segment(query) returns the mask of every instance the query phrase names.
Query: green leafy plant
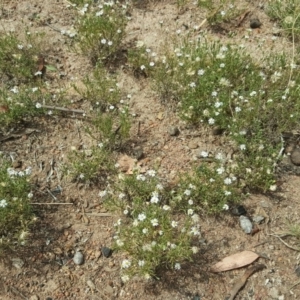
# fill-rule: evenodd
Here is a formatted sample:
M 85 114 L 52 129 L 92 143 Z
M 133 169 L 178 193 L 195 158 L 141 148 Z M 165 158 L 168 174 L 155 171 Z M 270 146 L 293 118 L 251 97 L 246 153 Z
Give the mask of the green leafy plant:
M 278 20 L 280 25 L 283 29 L 283 31 L 287 33 L 290 37 L 299 41 L 300 33 L 300 0 L 286 0 L 284 1 L 276 0 L 274 1 L 269 1 L 266 11 L 270 17 L 274 19 L 274 20 Z
M 31 168 L 27 167 L 24 171 L 17 171 L 10 167 L 5 159 L 1 156 L 0 179 L 0 249 L 4 249 L 7 247 L 12 247 L 20 243 L 24 245 L 28 236 L 30 231 L 29 227 L 35 219 L 34 215 L 33 215 L 30 203 L 30 198 L 32 197 L 31 188 L 28 178 L 31 172 Z
M 48 95 L 41 91 L 40 87 L 27 88 L 23 85 L 20 89 L 18 86 L 14 86 L 13 88 L 8 91 L 4 89 L 0 91 L 0 105 L 1 109 L 0 114 L 0 123 L 2 131 L 6 130 L 10 127 L 19 123 L 23 121 L 30 121 L 33 117 L 45 114 L 45 110 L 42 107 L 41 103 L 42 99 L 47 100 L 52 96 L 48 94 Z
M 146 279 L 156 276 L 157 268 L 163 266 L 170 266 L 176 270 L 180 270 L 182 262 L 192 257 L 193 253 L 197 253 L 199 249 L 191 245 L 192 241 L 200 235 L 199 226 L 199 216 L 194 213 L 192 209 L 186 211 L 186 214 L 177 215 L 169 202 L 172 194 L 160 184 L 159 180 L 154 170 L 149 170 L 145 175 L 136 173 L 132 175 L 126 176 L 119 180 L 118 184 L 114 185 L 114 191 L 108 190 L 100 193 L 107 205 L 119 208 L 122 212 L 124 217 L 115 224 L 116 231 L 115 240 L 115 249 L 124 251 L 128 256 L 122 263 L 122 280 L 127 281 L 132 277 L 138 275 Z
M 20 40 L 15 33 L 11 32 L 11 33 L 1 35 L 0 40 L 0 75 L 2 83 L 5 83 L 6 86 L 11 88 L 22 83 L 26 83 L 35 81 L 38 78 L 39 74 L 37 74 L 38 70 L 38 64 L 39 56 L 41 53 L 41 35 L 32 34 L 29 32 L 25 33 L 25 40 L 23 41 Z
M 113 2 L 104 2 L 103 5 L 99 5 L 86 3 L 79 11 L 80 16 L 76 27 L 78 33 L 76 37 L 81 51 L 90 57 L 91 61 L 95 64 L 101 61 L 112 61 L 118 58 L 119 51 L 121 48 L 122 41 L 124 36 L 124 32 L 126 24 L 126 18 L 124 9 L 117 4 L 113 4 Z

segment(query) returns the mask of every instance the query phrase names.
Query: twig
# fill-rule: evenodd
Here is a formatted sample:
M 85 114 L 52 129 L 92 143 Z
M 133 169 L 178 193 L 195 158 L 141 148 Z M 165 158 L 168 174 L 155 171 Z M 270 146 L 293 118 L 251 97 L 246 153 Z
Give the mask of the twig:
M 293 285 L 290 287 L 290 291 L 292 289 L 299 284 L 300 284 L 300 281 L 297 282 Z
M 101 217 L 110 217 L 114 215 L 110 213 L 109 213 L 85 213 L 90 216 Z
M 240 289 L 244 286 L 248 278 L 255 272 L 263 270 L 266 266 L 262 264 L 259 264 L 252 267 L 245 272 L 243 276 L 239 278 L 239 279 L 236 283 L 232 289 L 230 293 L 229 298 L 226 297 L 226 300 L 233 300 L 238 293 Z
M 51 106 L 45 105 L 41 105 L 42 108 L 50 109 L 55 110 L 70 112 L 82 114 L 86 113 L 83 110 L 71 109 L 66 108 L 62 107 Z
M 74 205 L 74 203 L 54 203 L 50 202 L 52 203 L 30 203 L 33 205 Z
M 267 234 L 275 237 L 276 237 L 287 247 L 295 251 L 300 251 L 300 248 L 296 248 L 292 246 L 291 246 L 284 241 L 281 237 L 275 234 Z

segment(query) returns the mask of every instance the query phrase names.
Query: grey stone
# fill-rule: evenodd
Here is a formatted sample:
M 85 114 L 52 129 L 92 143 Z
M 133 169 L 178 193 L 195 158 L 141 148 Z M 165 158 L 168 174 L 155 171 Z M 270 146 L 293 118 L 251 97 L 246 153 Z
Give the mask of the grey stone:
M 260 28 L 262 24 L 258 18 L 254 18 L 250 20 L 250 28 L 254 29 L 259 28 Z
M 252 224 L 248 217 L 241 215 L 240 218 L 240 225 L 244 232 L 248 234 L 250 234 L 253 228 Z
M 77 251 L 74 256 L 73 259 L 73 260 L 76 265 L 80 265 L 83 264 L 84 260 L 84 257 L 82 253 L 83 252 Z
M 253 217 L 253 221 L 258 224 L 261 224 L 264 220 L 265 218 L 262 216 L 258 215 Z
M 178 127 L 174 126 L 170 126 L 168 129 L 168 132 L 170 136 L 177 136 L 179 134 L 179 130 Z
M 295 148 L 291 154 L 290 158 L 291 158 L 292 163 L 295 165 L 300 166 L 300 150 L 299 148 Z

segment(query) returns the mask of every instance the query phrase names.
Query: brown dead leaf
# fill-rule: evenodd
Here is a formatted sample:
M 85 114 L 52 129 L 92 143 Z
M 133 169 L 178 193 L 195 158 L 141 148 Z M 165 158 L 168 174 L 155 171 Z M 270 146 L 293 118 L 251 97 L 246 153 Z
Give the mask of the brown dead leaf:
M 118 165 L 121 172 L 123 172 L 127 174 L 133 174 L 133 171 L 136 164 L 136 159 L 133 158 L 127 155 L 124 155 L 120 157 L 118 161 Z
M 230 256 L 226 257 L 219 262 L 212 266 L 211 271 L 214 272 L 219 272 L 226 271 L 242 267 L 250 264 L 256 260 L 259 256 L 259 255 L 254 252 L 250 251 L 243 251 L 238 253 L 237 253 Z

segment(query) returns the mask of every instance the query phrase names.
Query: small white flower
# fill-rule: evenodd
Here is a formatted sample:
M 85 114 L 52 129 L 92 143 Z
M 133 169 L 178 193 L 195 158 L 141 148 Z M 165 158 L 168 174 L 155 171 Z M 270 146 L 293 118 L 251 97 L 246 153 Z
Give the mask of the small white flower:
M 181 269 L 181 265 L 179 263 L 175 263 L 174 268 L 176 270 L 180 270 Z
M 170 248 L 173 249 L 175 249 L 177 247 L 176 244 L 172 244 L 174 243 L 170 244 Z
M 205 151 L 201 151 L 200 156 L 204 158 L 208 157 L 208 152 Z
M 256 91 L 252 91 L 250 94 L 251 97 L 255 96 L 256 94 L 257 96 L 257 92 Z
M 145 261 L 143 260 L 139 260 L 138 263 L 139 266 L 142 267 L 145 265 Z
M 210 177 L 209 182 L 213 183 L 214 181 L 215 183 L 215 179 L 211 178 Z
M 11 177 L 15 175 L 16 175 L 16 171 L 12 168 L 8 168 L 7 171 L 7 172 L 9 175 Z
M 100 190 L 99 195 L 102 199 L 103 198 L 107 195 L 107 191 L 105 190 L 101 191 Z
M 36 106 L 37 109 L 41 108 L 43 106 L 41 104 L 37 102 L 35 106 Z
M 215 123 L 215 120 L 212 118 L 209 118 L 208 122 L 211 126 L 212 125 Z
M 197 74 L 200 76 L 204 75 L 205 71 L 206 70 L 201 69 L 199 70 L 198 70 Z
M 226 14 L 226 12 L 224 11 L 222 11 L 220 12 L 221 16 L 225 16 Z
M 142 234 L 147 234 L 148 233 L 148 229 L 147 228 L 143 228 L 142 232 L 144 233 Z
M 193 203 L 194 203 L 192 199 L 189 199 L 188 202 L 189 205 L 193 205 Z
M 221 102 L 217 101 L 217 103 L 216 101 L 214 105 L 216 109 L 217 108 L 218 108 L 222 106 L 223 104 L 223 102 Z
M 150 202 L 153 203 L 158 203 L 159 201 L 159 196 L 157 192 L 155 190 L 152 194 L 152 196 Z
M 194 235 L 200 235 L 200 233 L 197 227 L 195 226 L 194 225 L 191 229 L 191 233 Z
M 231 192 L 229 191 L 224 191 L 225 196 L 227 196 L 231 195 Z
M 224 68 L 225 66 L 224 62 L 223 64 L 222 62 L 220 65 L 220 68 Z
M 152 67 L 156 64 L 154 62 L 150 62 L 149 65 L 150 66 Z
M 214 97 L 215 97 L 219 94 L 215 91 L 214 91 L 210 94 Z
M 156 187 L 158 190 L 163 190 L 163 185 L 161 184 L 157 184 Z
M 50 109 L 47 113 L 48 115 L 52 115 L 53 113 L 52 109 L 51 111 Z
M 192 82 L 188 85 L 192 88 L 195 88 L 196 86 L 195 82 Z
M 110 46 L 114 43 L 112 41 L 108 41 L 108 43 L 106 43 Z
M 229 185 L 232 183 L 232 179 L 228 177 L 224 179 L 224 184 Z
M 19 47 L 17 48 L 21 50 L 25 47 L 24 46 L 20 44 L 16 46 Z
M 193 215 L 194 212 L 193 209 L 188 209 L 187 214 L 189 215 Z
M 189 184 L 189 188 L 194 189 L 195 191 L 196 187 L 196 186 L 192 184 Z
M 121 201 L 123 199 L 127 196 L 123 193 L 120 193 L 118 197 Z
M 101 39 L 101 44 L 106 44 L 107 40 L 106 42 L 106 39 L 102 38 L 104 39 Z
M 242 151 L 245 150 L 246 150 L 246 145 L 244 144 L 242 144 L 239 146 Z
M 15 86 L 11 89 L 10 90 L 10 91 L 16 94 L 19 92 L 18 88 L 19 87 Z
M 8 204 L 6 200 L 4 199 L 3 198 L 0 202 L 0 206 L 1 208 L 5 208 Z
M 219 175 L 221 175 L 225 170 L 225 168 L 223 167 L 221 167 L 216 170 Z
M 132 265 L 131 264 L 130 260 L 126 259 L 125 258 L 122 262 L 121 266 L 123 267 L 121 268 L 128 268 Z
M 222 153 L 217 153 L 215 157 L 217 160 L 222 160 L 223 158 L 223 157 Z
M 151 222 L 152 226 L 156 227 L 157 225 L 158 227 L 158 221 L 155 217 L 155 219 L 152 219 Z
M 119 247 L 122 247 L 124 244 L 124 242 L 119 239 L 118 238 L 116 242 Z
M 184 191 L 184 194 L 187 196 L 191 195 L 191 190 L 188 190 L 188 189 Z
M 136 178 L 137 180 L 144 181 L 146 180 L 146 177 L 144 175 L 140 174 L 138 174 Z
M 200 219 L 200 218 L 198 214 L 193 214 L 195 215 L 191 215 L 193 216 L 191 217 L 194 223 L 198 223 Z
M 25 173 L 26 175 L 30 175 L 32 172 L 32 167 L 28 166 L 30 167 L 28 167 L 25 169 Z
M 241 110 L 241 108 L 239 107 L 235 107 L 235 112 L 240 112 Z
M 145 70 L 143 69 L 147 68 L 143 65 L 141 65 L 140 68 L 141 70 Z
M 194 245 L 191 249 L 193 253 L 193 254 L 197 254 L 199 252 L 199 248 L 195 246 Z
M 224 204 L 222 208 L 222 209 L 227 211 L 229 208 L 228 204 Z
M 163 208 L 163 210 L 167 210 L 166 211 L 171 209 L 171 207 L 167 205 L 164 205 Z
M 273 185 L 271 185 L 269 189 L 269 190 L 274 192 L 275 191 L 277 190 L 277 185 L 275 184 Z
M 23 171 L 19 171 L 18 174 L 18 176 L 23 177 L 25 174 L 25 172 Z
M 142 214 L 139 214 L 137 219 L 140 221 L 142 221 L 146 219 L 146 215 L 144 213 L 140 213 Z
M 172 221 L 171 224 L 172 227 L 175 228 L 178 226 L 178 222 L 174 221 Z
M 103 15 L 103 10 L 99 10 L 101 11 L 96 12 L 96 16 L 100 16 Z
M 126 216 L 129 212 L 126 208 L 123 212 Z
M 134 227 L 138 226 L 139 222 L 137 219 L 135 219 L 132 224 L 133 224 Z
M 147 172 L 147 176 L 148 175 L 152 177 L 155 177 L 156 173 L 156 171 L 154 170 L 148 170 Z
M 122 278 L 121 279 L 124 283 L 129 281 L 130 277 L 128 275 L 124 275 L 120 277 Z

